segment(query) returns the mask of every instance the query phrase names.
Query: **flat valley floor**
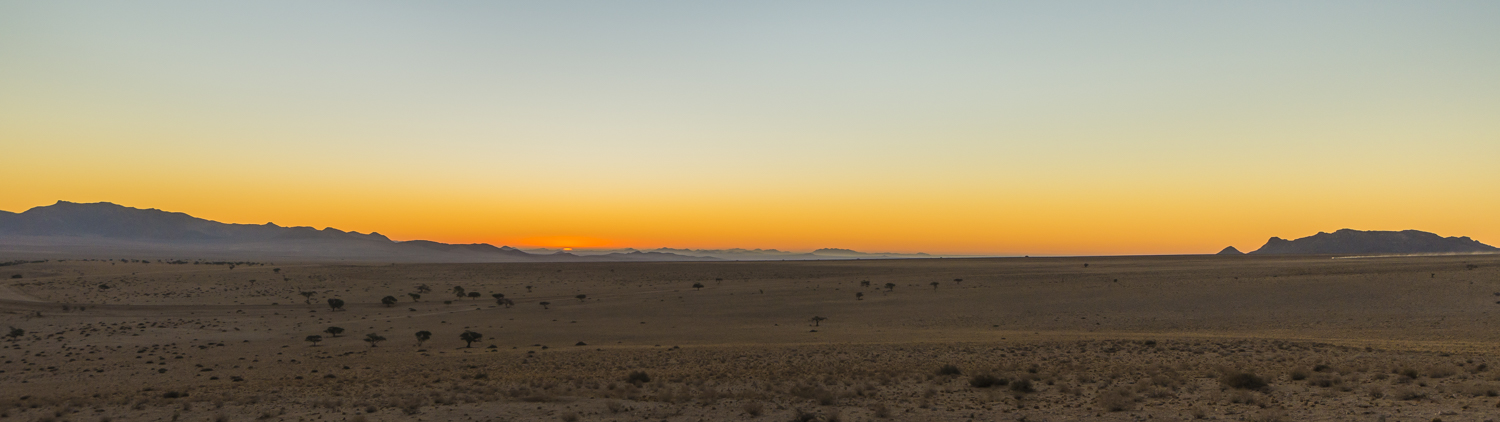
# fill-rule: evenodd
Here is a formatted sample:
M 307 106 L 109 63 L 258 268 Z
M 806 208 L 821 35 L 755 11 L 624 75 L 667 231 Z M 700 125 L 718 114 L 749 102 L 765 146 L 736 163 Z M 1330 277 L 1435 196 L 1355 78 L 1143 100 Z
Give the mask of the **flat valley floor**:
M 0 341 L 0 421 L 408 421 L 664 421 L 737 420 L 792 421 L 1161 421 L 1485 421 L 1500 419 L 1500 255 L 1418 257 L 1216 256 L 882 260 L 771 262 L 499 264 L 153 263 L 69 260 L 0 266 L 0 322 L 11 334 Z M 482 336 L 470 345 L 459 337 L 466 330 Z M 328 299 L 343 300 L 342 310 L 331 309 Z M 419 345 L 419 330 L 432 335 Z

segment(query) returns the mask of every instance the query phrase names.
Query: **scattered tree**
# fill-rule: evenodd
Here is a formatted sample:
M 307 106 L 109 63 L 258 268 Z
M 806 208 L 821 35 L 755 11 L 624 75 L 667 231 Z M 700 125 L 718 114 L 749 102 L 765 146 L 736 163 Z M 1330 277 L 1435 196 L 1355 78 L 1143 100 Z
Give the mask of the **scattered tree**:
M 579 300 L 582 301 L 586 300 L 587 296 L 584 294 L 579 294 L 574 297 Z
M 532 290 L 533 286 L 527 285 L 529 286 L 525 286 L 526 289 L 528 293 L 532 292 Z
M 323 340 L 322 336 L 318 335 L 310 335 L 305 338 L 305 341 L 312 343 L 313 346 L 317 346 L 317 343 Z
M 696 289 L 701 290 L 701 288 L 706 287 L 701 283 L 695 283 L 691 286 Z
M 864 295 L 864 293 L 862 292 L 857 292 L 855 295 L 857 300 L 862 300 Z
M 956 284 L 962 284 L 960 283 L 964 280 L 961 278 L 957 278 L 953 280 Z
M 466 348 L 471 347 L 473 342 L 479 341 L 483 338 L 482 334 L 472 331 L 466 330 L 459 335 L 460 339 L 466 342 Z
M 894 291 L 892 290 L 896 287 L 896 283 L 887 283 L 883 286 L 889 291 Z
M 371 344 L 371 348 L 376 347 L 378 343 L 387 340 L 384 337 L 374 333 L 370 333 L 362 340 Z
M 490 295 L 492 296 L 492 298 L 498 299 L 505 298 L 505 294 L 501 293 L 494 293 Z
M 421 347 L 425 341 L 430 340 L 432 333 L 424 330 L 425 331 L 419 331 L 414 334 L 418 342 L 418 346 Z
M 335 298 L 328 299 L 328 303 L 332 310 L 336 311 L 341 309 L 346 304 L 343 300 Z
M 470 292 L 466 295 L 471 299 L 476 299 L 482 296 L 482 294 L 478 292 Z
M 430 287 L 425 284 L 420 285 L 416 287 L 418 293 L 420 294 L 429 293 L 432 291 Z
M 6 337 L 14 338 L 18 338 L 25 335 L 26 331 L 24 329 L 13 327 L 9 327 L 9 331 Z
M 324 332 L 329 334 L 333 337 L 338 337 L 338 335 L 345 331 L 343 328 L 335 326 L 331 326 L 324 330 Z
M 539 303 L 539 304 L 545 308 L 543 309 L 549 309 L 548 306 L 552 303 L 544 301 Z
M 310 305 L 310 301 L 312 296 L 313 296 L 317 293 L 316 292 L 310 291 L 303 291 L 298 293 L 300 294 L 298 295 L 304 296 L 305 300 L 305 304 L 306 304 Z
M 393 296 L 386 296 L 381 299 L 381 303 L 386 306 L 389 307 L 393 306 L 397 303 L 397 299 Z
M 411 298 L 413 302 L 417 302 L 420 299 L 421 295 L 416 293 L 408 293 L 407 295 Z
M 453 292 L 458 298 L 462 298 L 466 296 L 466 293 L 464 289 L 460 286 L 456 286 L 453 288 Z
M 815 316 L 811 318 L 811 321 L 814 322 L 815 326 L 819 326 L 821 321 L 828 319 L 820 316 Z
M 939 282 L 934 281 L 929 284 L 935 289 L 933 290 L 937 290 L 939 286 Z
M 871 283 L 869 280 L 861 280 L 859 284 L 861 288 L 866 288 L 870 287 Z
M 510 299 L 502 297 L 498 297 L 496 300 L 497 305 L 502 306 L 506 308 L 511 308 L 515 303 Z
M 273 271 L 273 273 L 275 273 L 279 274 L 281 270 L 280 268 L 274 268 Z

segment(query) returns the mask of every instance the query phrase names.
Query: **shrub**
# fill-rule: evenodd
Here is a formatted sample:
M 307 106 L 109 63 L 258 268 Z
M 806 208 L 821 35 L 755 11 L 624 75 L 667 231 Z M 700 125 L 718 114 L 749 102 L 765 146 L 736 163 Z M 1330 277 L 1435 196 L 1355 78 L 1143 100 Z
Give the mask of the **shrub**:
M 1246 372 L 1235 372 L 1223 375 L 1219 381 L 1224 385 L 1235 389 L 1252 390 L 1259 390 L 1268 386 L 1267 382 L 1262 378 L 1252 373 Z
M 969 382 L 972 387 L 979 388 L 989 388 L 995 386 L 1002 386 L 1008 384 L 1008 380 L 995 377 L 991 375 L 982 374 L 980 375 L 976 375 L 970 378 Z
M 1027 379 L 1019 379 L 1009 384 L 1010 390 L 1020 393 L 1033 393 L 1035 390 L 1031 381 Z
M 938 369 L 937 372 L 938 375 L 961 375 L 961 370 L 957 366 L 950 364 L 945 364 Z
M 1116 388 L 1101 393 L 1097 398 L 1099 406 L 1110 412 L 1116 412 L 1132 410 L 1135 408 L 1136 400 L 1129 390 L 1124 388 Z
M 632 371 L 627 376 L 627 382 L 634 384 L 638 384 L 647 383 L 651 381 L 650 376 L 646 373 L 642 371 Z
M 762 415 L 764 410 L 763 406 L 760 402 L 756 401 L 752 401 L 744 404 L 743 409 L 746 413 L 753 417 L 757 417 Z

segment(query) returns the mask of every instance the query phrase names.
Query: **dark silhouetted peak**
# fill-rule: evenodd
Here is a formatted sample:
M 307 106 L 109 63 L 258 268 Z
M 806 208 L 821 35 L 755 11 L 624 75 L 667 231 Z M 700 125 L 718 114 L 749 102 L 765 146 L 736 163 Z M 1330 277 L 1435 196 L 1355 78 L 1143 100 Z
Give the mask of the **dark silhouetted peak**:
M 1228 246 L 1216 254 L 1219 255 L 1243 255 L 1245 254 L 1233 246 Z
M 1497 248 L 1473 240 L 1467 237 L 1444 237 L 1431 233 L 1416 230 L 1394 231 L 1364 231 L 1348 229 L 1342 229 L 1332 233 L 1319 232 L 1315 235 L 1290 241 L 1273 236 L 1265 245 L 1250 254 L 1409 254 L 1499 252 Z

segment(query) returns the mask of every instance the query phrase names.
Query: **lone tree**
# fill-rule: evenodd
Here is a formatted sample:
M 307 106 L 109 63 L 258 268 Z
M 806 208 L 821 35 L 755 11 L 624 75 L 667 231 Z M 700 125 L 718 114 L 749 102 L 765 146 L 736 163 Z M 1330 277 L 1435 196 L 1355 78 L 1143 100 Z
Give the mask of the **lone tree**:
M 335 298 L 328 299 L 328 303 L 331 309 L 335 311 L 339 310 L 343 307 L 345 303 L 343 300 Z
M 432 291 L 430 287 L 425 284 L 422 284 L 416 287 L 417 291 L 417 293 L 429 293 Z
M 378 343 L 386 340 L 386 338 L 377 334 L 373 333 L 369 333 L 363 340 L 364 341 L 370 343 L 371 347 L 376 347 Z
M 823 317 L 819 316 L 815 316 L 811 318 L 811 321 L 814 322 L 815 326 L 819 326 L 820 322 L 827 319 Z
M 462 298 L 466 296 L 465 290 L 460 286 L 456 286 L 453 288 L 453 292 L 457 297 Z
M 549 309 L 548 306 L 552 303 L 544 301 L 539 303 L 539 304 L 545 308 L 543 309 Z
M 866 288 L 870 287 L 871 283 L 871 282 L 867 280 L 863 280 L 859 282 L 860 287 Z
M 701 283 L 695 283 L 691 286 L 696 289 L 701 290 L 701 288 L 706 287 Z
M 862 292 L 857 292 L 855 295 L 857 300 L 863 300 L 864 293 Z
M 482 296 L 482 294 L 478 292 L 470 292 L 466 295 L 471 299 L 476 299 Z
M 533 286 L 527 285 L 529 286 L 525 286 L 526 289 L 528 293 L 533 291 L 532 290 Z
M 310 335 L 305 338 L 305 341 L 312 343 L 313 346 L 317 346 L 317 343 L 323 340 L 322 336 L 318 335 Z
M 472 331 L 468 331 L 466 330 L 459 335 L 460 339 L 466 342 L 466 348 L 472 347 L 472 343 L 479 341 L 483 338 L 482 334 Z
M 930 283 L 934 290 L 937 290 L 939 286 L 940 283 L 935 281 Z
M 588 295 L 583 294 L 579 294 L 574 297 L 582 301 L 586 300 L 587 296 Z
M 964 280 L 961 278 L 957 278 L 953 280 L 956 284 L 962 284 L 960 283 Z
M 393 306 L 397 303 L 397 299 L 393 296 L 386 296 L 381 299 L 381 303 L 386 306 L 389 307 Z
M 18 338 L 25 335 L 26 331 L 23 329 L 14 327 L 10 327 L 8 332 L 7 337 L 14 338 Z
M 896 283 L 887 283 L 883 286 L 889 291 L 894 291 L 892 290 L 896 287 Z
M 305 304 L 310 305 L 311 297 L 315 295 L 317 292 L 309 291 L 303 291 L 298 293 L 305 298 Z
M 324 330 L 324 332 L 329 334 L 333 337 L 338 337 L 338 335 L 345 331 L 343 328 L 335 326 L 331 326 Z
M 419 331 L 415 333 L 417 341 L 420 348 L 424 342 L 431 339 L 432 333 L 424 330 L 425 331 Z
M 421 297 L 421 295 L 416 293 L 408 293 L 407 295 L 411 298 L 413 302 L 417 302 Z

